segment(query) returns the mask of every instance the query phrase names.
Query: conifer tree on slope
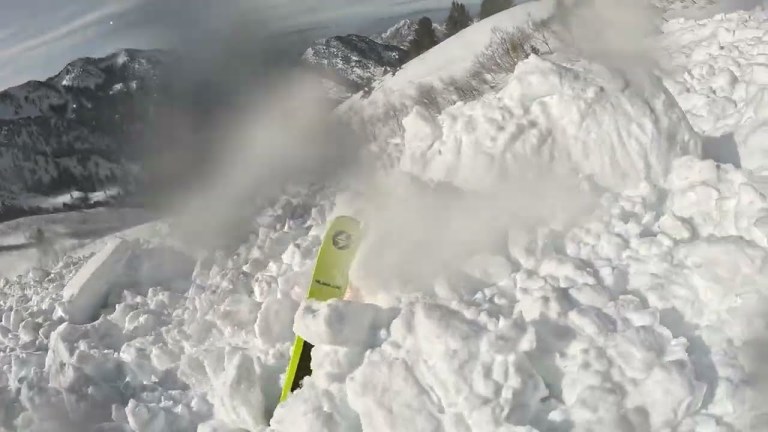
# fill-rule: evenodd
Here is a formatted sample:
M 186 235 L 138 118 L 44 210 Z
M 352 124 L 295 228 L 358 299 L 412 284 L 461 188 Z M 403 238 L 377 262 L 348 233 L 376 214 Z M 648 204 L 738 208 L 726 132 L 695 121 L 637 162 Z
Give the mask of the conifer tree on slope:
M 464 4 L 454 0 L 452 3 L 450 11 L 446 21 L 446 36 L 448 37 L 452 36 L 468 26 L 472 23 L 472 19 Z
M 418 22 L 414 37 L 409 43 L 408 50 L 410 60 L 420 55 L 438 44 L 437 37 L 431 19 L 427 17 L 422 17 Z
M 479 18 L 482 19 L 486 18 L 514 6 L 514 0 L 483 0 L 481 4 Z

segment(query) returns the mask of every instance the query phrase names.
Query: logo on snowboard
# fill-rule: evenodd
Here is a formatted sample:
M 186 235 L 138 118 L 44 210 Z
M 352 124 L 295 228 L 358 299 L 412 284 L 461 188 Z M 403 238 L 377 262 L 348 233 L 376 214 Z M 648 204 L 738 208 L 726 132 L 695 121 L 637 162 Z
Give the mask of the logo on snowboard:
M 345 250 L 349 249 L 352 243 L 352 236 L 349 232 L 343 231 L 338 231 L 333 234 L 332 238 L 332 242 L 335 248 L 341 250 Z

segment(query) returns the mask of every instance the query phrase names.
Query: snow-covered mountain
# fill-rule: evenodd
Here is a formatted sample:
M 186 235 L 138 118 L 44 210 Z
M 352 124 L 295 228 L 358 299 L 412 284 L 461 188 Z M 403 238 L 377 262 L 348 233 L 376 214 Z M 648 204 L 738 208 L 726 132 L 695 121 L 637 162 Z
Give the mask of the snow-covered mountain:
M 418 20 L 404 19 L 382 33 L 373 35 L 369 37 L 352 34 L 319 40 L 310 46 L 302 56 L 303 62 L 326 73 L 324 83 L 330 96 L 334 99 L 341 102 L 357 92 L 370 87 L 376 81 L 400 68 L 408 59 L 407 49 L 409 42 L 414 38 Z M 433 26 L 440 42 L 445 36 L 445 30 L 443 25 L 435 23 Z
M 336 109 L 336 114 L 358 128 L 379 164 L 360 163 L 347 182 L 290 189 L 253 215 L 251 232 L 235 250 L 200 253 L 172 237 L 174 220 L 164 221 L 107 239 L 50 267 L 0 282 L 0 427 L 8 430 L 47 431 L 356 432 L 420 431 L 443 432 L 568 432 L 575 431 L 726 432 L 767 430 L 765 346 L 768 323 L 768 157 L 763 149 L 768 127 L 768 81 L 763 59 L 768 38 L 768 13 L 761 9 L 712 14 L 708 5 L 691 2 L 697 18 L 675 17 L 673 8 L 650 41 L 659 62 L 626 68 L 585 56 L 566 39 L 549 41 L 553 52 L 543 50 L 499 67 L 481 60 L 500 42 L 497 29 L 526 31 L 529 21 L 560 13 L 553 0 L 528 1 L 473 25 L 381 80 L 366 97 L 354 96 Z M 322 303 L 304 300 L 318 250 L 329 221 L 337 214 L 350 214 L 364 221 L 365 237 L 353 269 L 350 299 Z M 311 377 L 283 403 L 277 404 L 294 334 L 313 344 Z M 269 120 L 308 108 L 307 95 L 301 94 Z M 735 165 L 706 150 L 736 150 Z
M 335 81 L 353 93 L 361 90 L 369 86 L 376 80 L 396 70 L 407 61 L 407 51 L 397 46 L 380 43 L 364 36 L 351 34 L 344 36 L 336 36 L 326 39 L 317 41 L 303 54 L 302 59 L 305 63 L 329 73 L 329 78 Z
M 7 205 L 28 194 L 48 195 L 73 190 L 92 191 L 119 185 L 130 178 L 136 169 L 130 165 L 136 156 L 134 147 L 153 105 L 159 96 L 161 84 L 161 71 L 169 56 L 163 51 L 124 50 L 102 58 L 83 58 L 72 62 L 56 75 L 44 81 L 32 81 L 0 92 L 0 193 Z
M 414 36 L 418 21 L 414 19 L 404 19 L 381 34 L 373 35 L 372 39 L 385 44 L 395 45 L 405 49 Z M 443 40 L 445 37 L 445 30 L 444 26 L 437 23 L 433 23 L 433 27 L 438 38 L 438 40 Z

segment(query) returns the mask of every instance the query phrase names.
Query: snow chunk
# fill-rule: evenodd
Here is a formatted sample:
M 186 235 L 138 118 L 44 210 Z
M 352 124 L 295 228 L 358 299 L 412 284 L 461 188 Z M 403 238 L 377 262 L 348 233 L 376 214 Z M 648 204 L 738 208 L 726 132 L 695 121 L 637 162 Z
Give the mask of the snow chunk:
M 768 120 L 762 119 L 759 121 L 753 121 L 738 130 L 734 136 L 738 146 L 738 151 L 740 158 L 742 167 L 748 169 L 752 170 L 755 174 L 764 175 L 768 174 L 768 150 L 765 145 L 768 135 Z
M 384 309 L 376 305 L 337 300 L 322 302 L 308 300 L 299 308 L 294 325 L 294 332 L 314 345 L 333 345 L 355 347 L 373 347 L 379 343 L 379 333 L 390 324 L 397 314 L 398 310 Z
M 351 406 L 359 414 L 363 430 L 374 432 L 383 432 L 409 430 L 415 430 L 427 432 L 439 432 L 444 430 L 440 417 L 440 407 L 420 383 L 405 360 L 384 358 L 381 354 L 375 353 L 368 357 L 362 367 L 348 379 Z M 382 399 L 389 402 L 381 405 Z
M 290 342 L 293 336 L 292 326 L 293 318 L 299 306 L 292 298 L 273 298 L 266 299 L 261 308 L 255 325 L 257 334 L 259 338 L 268 343 L 283 343 Z
M 121 279 L 124 267 L 131 253 L 132 249 L 129 242 L 118 239 L 111 242 L 85 264 L 65 287 L 63 293 L 63 303 L 59 305 L 59 310 L 68 321 L 75 324 L 84 324 L 92 321 L 106 302 L 112 290 Z
M 222 372 L 214 382 L 214 387 L 211 396 L 217 416 L 232 425 L 242 426 L 250 430 L 260 430 L 262 426 L 266 424 L 265 401 L 265 396 L 263 392 L 261 378 L 263 365 L 245 352 L 229 349 L 224 360 L 219 366 Z

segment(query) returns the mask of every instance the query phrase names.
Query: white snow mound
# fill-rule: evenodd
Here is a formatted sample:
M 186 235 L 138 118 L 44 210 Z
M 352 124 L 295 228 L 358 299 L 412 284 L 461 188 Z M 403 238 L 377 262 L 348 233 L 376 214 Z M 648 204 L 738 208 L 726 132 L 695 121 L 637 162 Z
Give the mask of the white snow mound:
M 592 176 L 600 185 L 617 191 L 644 180 L 659 184 L 669 171 L 671 161 L 678 156 L 700 154 L 700 141 L 676 102 L 657 79 L 638 76 L 630 78 L 591 62 L 533 56 L 520 64 L 503 89 L 472 102 L 455 104 L 436 117 L 418 106 L 404 121 L 404 149 L 400 164 L 401 169 L 428 180 L 447 181 L 471 190 L 501 183 L 507 174 L 532 163 L 555 167 L 571 168 L 584 175 Z

